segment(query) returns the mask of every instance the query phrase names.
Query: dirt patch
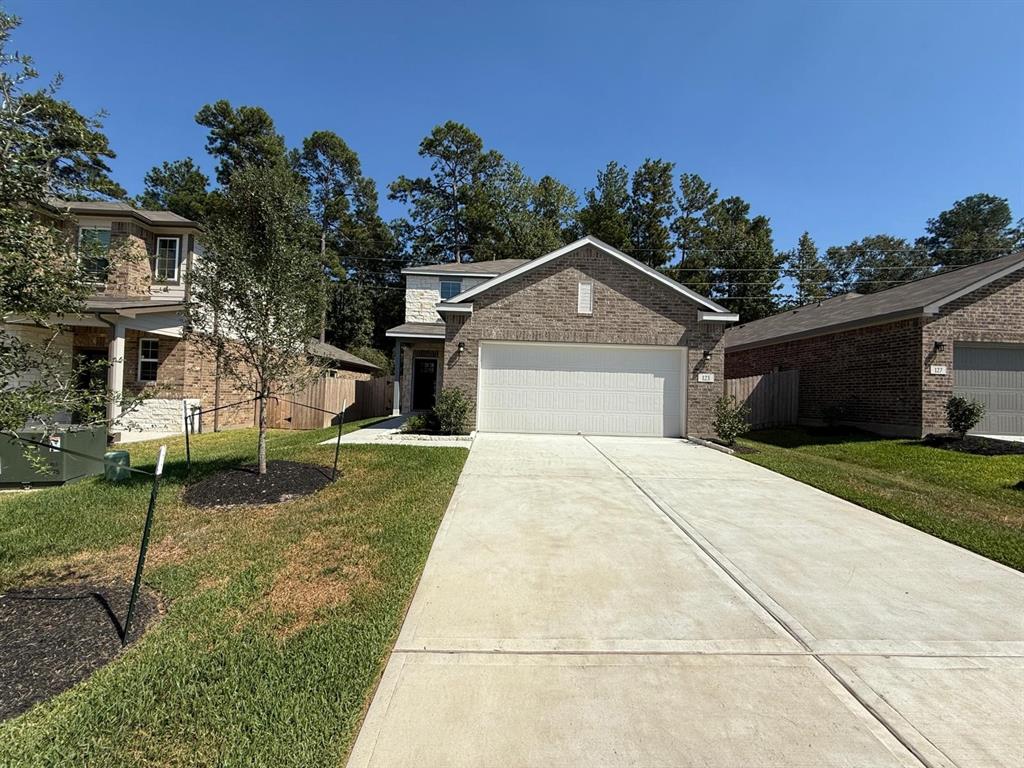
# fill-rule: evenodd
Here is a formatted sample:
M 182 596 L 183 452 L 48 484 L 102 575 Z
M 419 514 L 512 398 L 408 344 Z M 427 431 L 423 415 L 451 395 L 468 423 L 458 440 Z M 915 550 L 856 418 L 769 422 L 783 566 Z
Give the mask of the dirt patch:
M 376 580 L 373 574 L 377 559 L 367 545 L 339 544 L 327 539 L 320 531 L 309 535 L 286 551 L 284 565 L 277 573 L 266 600 L 269 609 L 284 621 L 277 634 L 281 639 L 293 635 L 311 624 L 319 612 L 346 604 L 355 590 L 374 586 Z
M 267 464 L 267 473 L 261 476 L 257 473 L 255 465 L 221 471 L 201 480 L 187 488 L 183 497 L 185 502 L 193 506 L 202 507 L 273 504 L 312 494 L 331 483 L 331 469 L 322 466 L 290 461 L 272 461 Z
M 72 687 L 118 656 L 122 649 L 120 635 L 127 608 L 131 585 L 126 582 L 99 583 L 79 580 L 13 591 L 0 595 L 0 699 L 0 720 L 10 718 Z M 164 610 L 156 593 L 143 587 L 140 592 L 129 640 L 134 643 L 154 623 Z
M 991 456 L 1008 455 L 1024 455 L 1024 443 L 970 435 L 962 439 L 955 435 L 949 434 L 929 434 L 922 440 L 922 444 L 932 447 L 977 455 Z

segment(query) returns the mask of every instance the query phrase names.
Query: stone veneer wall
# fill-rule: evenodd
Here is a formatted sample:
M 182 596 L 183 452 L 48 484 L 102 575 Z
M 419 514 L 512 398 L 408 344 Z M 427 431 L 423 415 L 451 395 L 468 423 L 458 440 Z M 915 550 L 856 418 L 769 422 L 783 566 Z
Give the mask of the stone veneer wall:
M 471 418 L 475 423 L 479 341 L 490 340 L 688 346 L 687 435 L 711 436 L 714 402 L 723 394 L 723 323 L 698 322 L 697 313 L 700 308 L 678 293 L 592 246 L 587 245 L 504 283 L 474 298 L 473 315 L 449 315 L 443 360 L 445 387 L 459 387 L 472 403 Z M 593 314 L 577 315 L 577 286 L 580 281 L 593 282 Z M 714 383 L 698 383 L 698 373 L 715 373 Z M 456 351 L 460 341 L 467 346 L 462 355 Z M 709 361 L 702 359 L 705 349 L 713 354 Z
M 406 275 L 405 308 L 405 323 L 437 323 L 442 320 L 435 309 L 440 300 L 440 277 L 428 275 Z M 469 278 L 453 276 L 452 279 L 461 279 L 463 292 L 485 280 L 480 278 Z

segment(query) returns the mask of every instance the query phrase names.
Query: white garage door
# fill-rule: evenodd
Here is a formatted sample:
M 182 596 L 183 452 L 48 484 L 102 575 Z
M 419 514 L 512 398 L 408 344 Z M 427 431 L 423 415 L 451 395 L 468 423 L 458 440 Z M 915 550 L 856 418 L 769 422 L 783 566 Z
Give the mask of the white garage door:
M 480 347 L 478 426 L 479 431 L 612 435 L 681 436 L 684 415 L 683 368 L 685 348 L 483 342 Z
M 954 347 L 955 394 L 980 401 L 985 405 L 985 413 L 982 420 L 973 432 L 981 434 L 1024 436 L 1024 345 L 1003 345 L 973 346 L 956 343 Z

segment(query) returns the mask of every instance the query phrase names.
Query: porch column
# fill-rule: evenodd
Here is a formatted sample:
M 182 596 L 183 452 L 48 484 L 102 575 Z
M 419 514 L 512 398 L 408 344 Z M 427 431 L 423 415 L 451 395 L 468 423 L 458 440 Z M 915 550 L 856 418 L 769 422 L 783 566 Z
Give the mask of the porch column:
M 113 429 L 114 423 L 121 413 L 120 400 L 123 391 L 125 344 L 125 327 L 121 324 L 116 324 L 112 330 L 112 334 L 108 346 L 108 375 L 107 379 L 108 399 L 107 409 L 108 429 Z
M 400 340 L 396 340 L 394 348 L 394 359 L 393 368 L 394 372 L 393 383 L 393 405 L 392 416 L 396 416 L 400 415 L 401 409 L 401 390 L 400 386 L 401 376 L 401 367 L 402 357 Z

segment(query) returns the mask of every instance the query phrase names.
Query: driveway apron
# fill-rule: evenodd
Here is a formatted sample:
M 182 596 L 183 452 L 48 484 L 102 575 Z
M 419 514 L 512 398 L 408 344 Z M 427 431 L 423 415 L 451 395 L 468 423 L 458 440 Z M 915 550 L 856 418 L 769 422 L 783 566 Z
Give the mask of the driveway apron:
M 702 766 L 707 768 L 947 766 L 1024 766 L 1024 575 L 747 462 L 678 440 L 485 434 L 478 436 L 437 536 L 414 600 L 350 758 L 349 766 Z

